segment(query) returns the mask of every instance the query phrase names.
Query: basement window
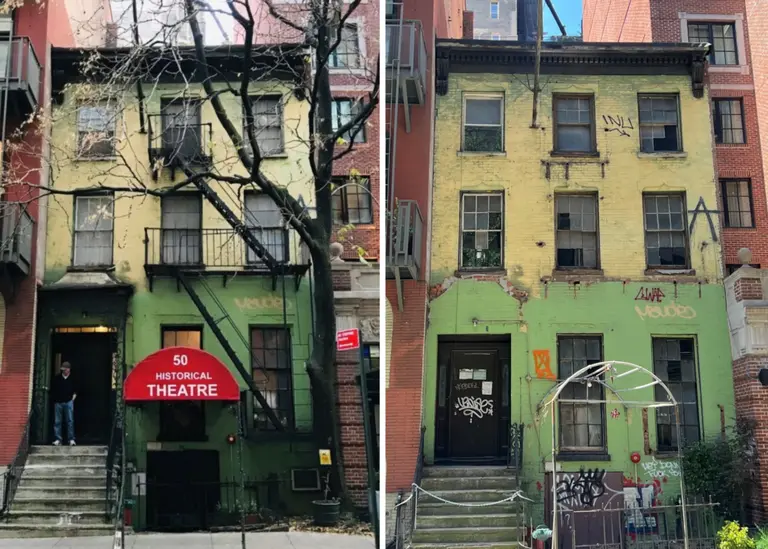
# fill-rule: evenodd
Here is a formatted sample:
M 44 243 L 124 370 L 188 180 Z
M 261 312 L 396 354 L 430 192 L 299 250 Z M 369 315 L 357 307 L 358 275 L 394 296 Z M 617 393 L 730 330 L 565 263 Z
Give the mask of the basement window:
M 648 268 L 683 269 L 688 268 L 687 243 L 687 235 L 685 223 L 685 202 L 683 193 L 658 194 L 654 193 L 648 193 L 643 195 L 646 255 Z
M 503 97 L 499 95 L 493 95 L 481 96 L 473 95 L 464 97 L 463 132 L 462 150 L 466 152 L 503 152 Z
M 480 194 L 468 193 L 462 195 L 461 268 L 468 269 L 498 268 L 502 266 L 503 229 L 502 225 L 503 209 L 503 197 L 501 193 L 490 193 Z
M 682 152 L 679 120 L 678 95 L 642 94 L 639 98 L 639 124 L 641 144 L 641 151 L 646 153 L 669 152 Z
M 562 269 L 598 269 L 598 235 L 597 194 L 570 195 L 558 194 L 555 199 L 556 205 L 556 243 L 557 251 L 556 260 L 557 268 Z

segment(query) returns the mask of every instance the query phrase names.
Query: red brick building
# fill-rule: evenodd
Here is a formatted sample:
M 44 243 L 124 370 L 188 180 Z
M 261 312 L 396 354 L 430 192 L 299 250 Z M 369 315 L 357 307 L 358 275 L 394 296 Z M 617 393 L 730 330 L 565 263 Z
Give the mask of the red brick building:
M 74 46 L 75 42 L 64 0 L 40 3 L 28 0 L 23 5 L 0 15 L 0 50 L 11 48 L 12 56 L 6 51 L 4 59 L 14 59 L 11 69 L 11 77 L 18 85 L 0 82 L 0 88 L 8 94 L 7 111 L 0 113 L 0 122 L 3 126 L 3 195 L 0 204 L 0 253 L 0 414 L 0 471 L 14 459 L 23 436 L 30 411 L 37 299 L 37 286 L 42 276 L 42 260 L 36 250 L 44 249 L 45 225 L 45 201 L 35 200 L 39 195 L 38 185 L 48 185 L 48 170 L 42 165 L 41 158 L 45 155 L 42 122 L 38 121 L 30 125 L 22 125 L 32 113 L 45 111 L 49 87 L 46 77 L 51 45 Z M 22 135 L 13 135 L 19 127 L 24 129 Z
M 762 289 L 767 274 L 763 269 L 768 268 L 768 215 L 764 167 L 768 158 L 768 13 L 764 3 L 739 0 L 583 0 L 583 40 L 593 42 L 705 42 L 711 44 L 710 59 L 705 69 L 712 105 L 713 141 L 719 201 L 715 208 L 707 203 L 706 210 L 718 210 L 705 215 L 722 226 L 724 275 L 730 328 L 737 415 L 755 422 L 755 442 L 761 455 L 768 450 L 768 427 L 764 421 L 768 412 L 768 390 L 758 380 L 759 369 L 768 366 L 768 310 L 761 300 L 768 298 Z M 749 510 L 753 521 L 762 522 L 768 515 L 768 468 L 762 464 L 762 470 L 753 471 L 759 487 L 750 494 Z M 695 208 L 697 197 L 688 197 L 690 209 Z M 738 257 L 741 248 L 748 248 L 751 253 Z M 758 268 L 741 267 L 744 261 Z

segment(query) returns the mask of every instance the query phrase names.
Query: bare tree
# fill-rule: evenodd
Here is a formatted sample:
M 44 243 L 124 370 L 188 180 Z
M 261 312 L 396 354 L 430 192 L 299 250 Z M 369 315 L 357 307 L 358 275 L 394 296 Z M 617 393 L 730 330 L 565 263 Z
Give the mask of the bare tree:
M 343 43 L 343 27 L 360 7 L 362 0 L 301 0 L 287 6 L 268 0 L 224 0 L 220 6 L 205 0 L 174 0 L 182 6 L 181 18 L 168 18 L 169 0 L 161 0 L 152 33 L 139 36 L 139 13 L 144 13 L 133 0 L 129 6 L 129 24 L 120 31 L 131 44 L 123 48 L 97 50 L 81 57 L 79 81 L 66 87 L 70 101 L 47 114 L 35 113 L 27 126 L 8 142 L 7 155 L 26 154 L 23 130 L 54 128 L 48 138 L 51 152 L 44 160 L 44 169 L 51 169 L 52 184 L 40 186 L 33 199 L 44 197 L 54 205 L 61 195 L 96 195 L 110 192 L 120 199 L 138 201 L 130 207 L 139 208 L 148 197 L 161 197 L 184 188 L 195 188 L 218 210 L 252 253 L 267 266 L 279 272 L 280 264 L 246 218 L 233 211 L 222 198 L 242 200 L 244 191 L 257 188 L 277 205 L 285 224 L 293 230 L 310 254 L 313 269 L 315 322 L 311 355 L 306 368 L 310 381 L 315 417 L 313 428 L 321 448 L 329 444 L 336 455 L 334 484 L 341 495 L 346 495 L 340 459 L 340 437 L 335 394 L 336 366 L 334 297 L 329 250 L 333 221 L 331 195 L 339 190 L 332 181 L 334 162 L 354 151 L 355 135 L 371 122 L 379 100 L 379 59 L 369 59 L 355 75 L 368 81 L 369 90 L 343 122 L 335 121 L 329 72 L 331 63 Z M 162 76 L 175 78 L 182 86 L 181 99 L 195 94 L 190 74 L 194 73 L 203 93 L 195 99 L 215 112 L 217 154 L 204 167 L 189 158 L 175 158 L 179 173 L 167 184 L 149 185 L 146 176 L 168 167 L 168 158 L 158 158 L 153 165 L 136 161 L 146 156 L 146 133 L 152 131 L 153 120 L 147 115 L 146 105 L 157 93 Z M 284 94 L 287 72 L 296 83 L 291 93 L 308 104 L 308 119 L 285 122 L 283 146 L 307 151 L 307 181 L 285 181 L 264 163 L 269 155 L 259 137 L 264 125 L 250 98 L 254 86 L 273 86 L 277 94 Z M 93 151 L 110 142 L 114 161 L 86 171 L 88 184 L 73 190 L 54 184 L 63 167 L 77 163 L 84 151 Z M 104 121 L 105 110 L 96 113 L 101 118 L 87 135 L 66 136 L 78 141 L 75 149 L 62 141 L 63 118 L 73 118 L 73 105 L 113 105 L 114 120 Z M 208 46 L 200 23 L 205 18 L 207 28 L 223 30 L 233 21 L 233 34 L 242 37 L 242 46 Z M 276 24 L 291 30 L 296 40 L 289 44 L 272 43 L 261 34 Z M 6 185 L 30 185 L 19 167 L 6 174 Z M 314 209 L 295 191 L 304 184 L 314 190 Z M 130 125 L 121 114 L 130 104 L 139 118 L 139 128 Z M 254 393 L 278 429 L 282 426 L 253 384 Z M 229 75 L 222 72 L 222 55 L 234 68 Z M 360 185 L 354 173 L 344 185 Z M 232 109 L 233 101 L 242 114 L 243 125 Z M 180 33 L 192 39 L 189 45 L 180 44 Z M 121 131 L 109 131 L 111 122 Z

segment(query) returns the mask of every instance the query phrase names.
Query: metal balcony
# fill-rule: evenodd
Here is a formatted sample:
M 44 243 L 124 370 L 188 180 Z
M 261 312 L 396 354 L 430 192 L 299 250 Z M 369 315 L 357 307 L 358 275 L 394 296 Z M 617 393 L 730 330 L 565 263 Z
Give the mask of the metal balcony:
M 211 166 L 212 158 L 209 151 L 212 140 L 212 123 L 175 125 L 168 123 L 168 117 L 161 115 L 149 115 L 149 161 L 152 168 L 152 175 L 155 181 L 161 168 L 170 168 L 173 178 L 176 169 L 186 167 L 207 169 Z
M 21 203 L 7 202 L 0 202 L 0 218 L 1 222 L 0 233 L 0 265 L 9 268 L 12 274 L 27 276 L 30 272 L 32 260 L 32 246 L 34 235 L 34 221 L 26 210 L 26 205 Z
M 270 228 L 263 227 L 251 229 L 255 236 L 278 263 L 276 271 L 272 271 L 246 245 L 242 237 L 232 229 L 180 229 L 145 228 L 145 271 L 152 287 L 152 279 L 157 276 L 174 276 L 179 270 L 203 274 L 230 276 L 254 275 L 275 277 L 280 275 L 295 276 L 297 280 L 307 272 L 311 262 L 308 248 L 294 232 L 281 227 Z
M 420 278 L 423 219 L 417 202 L 413 200 L 399 200 L 389 227 L 387 256 L 388 278 L 403 279 L 412 279 L 416 280 Z
M 403 20 L 401 7 L 395 4 L 386 22 L 386 42 L 385 46 L 386 60 L 386 103 L 402 103 L 408 105 L 423 105 L 426 97 L 426 81 L 427 59 L 426 49 L 421 22 L 416 20 Z
M 12 117 L 26 117 L 38 107 L 40 94 L 41 80 L 41 66 L 30 39 L 26 37 L 14 37 L 9 40 L 4 38 L 0 38 L 0 89 L 8 93 L 8 115 Z

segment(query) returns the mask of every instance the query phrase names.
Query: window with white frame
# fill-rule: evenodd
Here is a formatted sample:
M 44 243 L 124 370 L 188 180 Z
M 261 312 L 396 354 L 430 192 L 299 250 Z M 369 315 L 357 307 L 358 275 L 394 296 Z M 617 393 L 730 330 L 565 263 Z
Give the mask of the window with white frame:
M 341 39 L 337 47 L 331 52 L 328 63 L 330 68 L 359 68 L 361 65 L 360 38 L 357 24 L 352 24 L 346 23 L 342 29 L 341 34 Z
M 89 158 L 93 159 L 115 157 L 116 149 L 115 137 L 116 133 L 116 116 L 117 110 L 114 105 L 101 104 L 97 105 L 82 105 L 78 107 L 77 114 L 78 135 L 77 140 L 77 153 L 80 158 Z
M 735 24 L 732 22 L 710 23 L 704 22 L 688 22 L 688 41 L 691 43 L 706 43 L 711 44 L 709 58 L 710 65 L 735 65 L 739 64 Z
M 332 117 L 333 131 L 335 132 L 341 127 L 349 123 L 358 116 L 362 105 L 360 101 L 349 99 L 335 99 L 332 103 Z M 362 143 L 366 141 L 365 130 L 364 124 L 358 124 L 345 133 L 342 137 L 345 141 L 349 142 L 354 140 L 355 143 Z
M 110 266 L 113 262 L 114 195 L 100 195 L 98 196 L 75 196 L 75 220 L 73 250 L 73 265 L 79 267 Z
M 490 1 L 490 18 L 493 20 L 498 20 L 500 16 L 499 15 L 499 2 L 495 0 Z
M 463 130 L 463 151 L 470 152 L 503 152 L 503 97 L 499 95 L 481 96 L 465 96 L 464 103 Z
M 260 96 L 251 98 L 252 109 L 254 118 L 254 132 L 261 155 L 265 157 L 277 155 L 284 153 L 283 130 L 283 113 L 282 98 L 278 96 Z M 248 136 L 244 117 L 244 136 Z
M 283 221 L 283 217 L 277 204 L 268 195 L 260 193 L 247 193 L 245 197 L 245 222 L 249 230 L 278 263 L 284 262 L 288 256 L 288 236 Z M 247 263 L 252 264 L 259 264 L 261 261 L 253 250 L 248 247 L 247 254 Z
M 503 212 L 503 193 L 466 193 L 462 195 L 461 213 L 462 217 L 461 234 L 461 268 L 467 269 L 490 268 L 497 268 L 502 266 L 503 226 L 502 222 Z

